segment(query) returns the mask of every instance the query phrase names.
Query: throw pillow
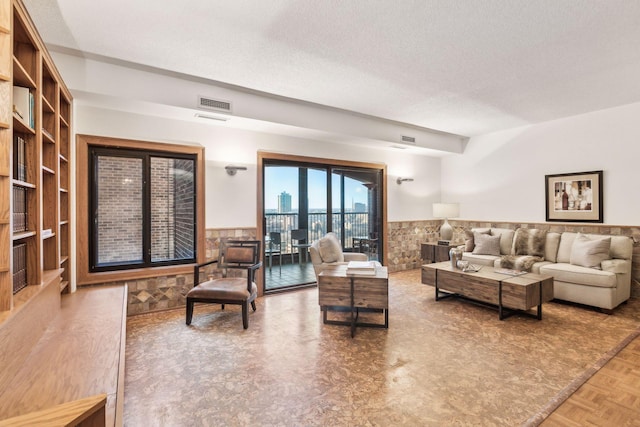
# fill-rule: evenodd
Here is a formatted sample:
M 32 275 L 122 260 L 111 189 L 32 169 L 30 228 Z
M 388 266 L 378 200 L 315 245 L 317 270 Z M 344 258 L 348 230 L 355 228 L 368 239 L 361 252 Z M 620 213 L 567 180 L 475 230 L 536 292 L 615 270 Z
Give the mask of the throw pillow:
M 320 239 L 318 243 L 318 249 L 323 262 L 327 263 L 338 262 L 344 262 L 344 258 L 340 242 L 334 233 L 330 232 Z
M 487 234 L 491 233 L 490 232 L 490 228 L 485 231 L 480 231 L 464 230 L 466 240 L 465 241 L 465 247 L 464 251 L 467 252 L 471 252 L 474 250 L 475 244 L 474 233 Z
M 486 234 L 476 233 L 474 235 L 475 246 L 472 253 L 479 255 L 489 255 L 500 256 L 500 236 L 491 236 Z
M 575 265 L 593 268 L 600 268 L 601 262 L 609 258 L 609 254 L 611 242 L 611 237 L 599 238 L 590 238 L 580 233 L 578 233 L 572 245 L 570 257 L 570 264 Z
M 544 257 L 544 252 L 547 232 L 546 230 L 518 228 L 515 233 L 512 249 L 512 255 L 524 255 L 540 257 Z

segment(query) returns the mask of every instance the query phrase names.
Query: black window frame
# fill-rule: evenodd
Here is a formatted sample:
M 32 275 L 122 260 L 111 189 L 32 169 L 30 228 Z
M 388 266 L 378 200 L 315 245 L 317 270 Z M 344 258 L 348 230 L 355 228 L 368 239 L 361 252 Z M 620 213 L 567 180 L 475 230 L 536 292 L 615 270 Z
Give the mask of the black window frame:
M 110 146 L 88 145 L 89 164 L 89 182 L 88 191 L 89 213 L 88 217 L 89 221 L 89 272 L 93 273 L 157 267 L 196 263 L 198 255 L 197 250 L 197 207 L 198 201 L 196 196 L 198 189 L 197 177 L 198 169 L 198 156 L 195 154 L 179 153 L 167 151 L 127 148 L 121 148 Z M 106 156 L 143 159 L 143 187 L 142 192 L 143 204 L 142 208 L 143 216 L 143 262 L 112 263 L 97 265 L 98 228 L 96 218 L 98 208 L 97 173 L 97 156 Z M 193 176 L 193 191 L 194 195 L 193 202 L 193 257 L 179 260 L 151 261 L 151 161 L 151 157 L 192 160 L 194 169 Z

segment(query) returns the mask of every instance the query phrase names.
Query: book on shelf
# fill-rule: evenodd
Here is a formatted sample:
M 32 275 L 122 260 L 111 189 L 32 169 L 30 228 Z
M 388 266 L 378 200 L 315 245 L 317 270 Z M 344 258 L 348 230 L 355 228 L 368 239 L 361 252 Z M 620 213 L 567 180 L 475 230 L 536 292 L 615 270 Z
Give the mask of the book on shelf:
M 18 86 L 13 86 L 13 111 L 29 126 L 33 128 L 34 117 L 33 110 L 34 102 L 33 95 L 29 88 Z
M 376 275 L 376 262 L 372 261 L 350 261 L 347 265 L 347 274 L 364 275 Z
M 26 172 L 26 157 L 25 153 L 26 147 L 26 141 L 20 135 L 15 135 L 14 138 L 13 173 L 13 178 L 25 182 L 27 181 Z
M 13 233 L 27 231 L 27 190 L 24 188 L 16 186 L 13 186 Z

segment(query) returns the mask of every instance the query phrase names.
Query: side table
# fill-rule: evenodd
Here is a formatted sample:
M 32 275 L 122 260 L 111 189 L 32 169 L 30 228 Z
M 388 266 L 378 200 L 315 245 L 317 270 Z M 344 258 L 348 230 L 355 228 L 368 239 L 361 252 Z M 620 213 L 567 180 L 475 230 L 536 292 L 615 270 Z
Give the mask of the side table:
M 454 244 L 443 245 L 436 242 L 427 242 L 425 243 L 421 243 L 421 257 L 424 263 L 431 263 L 447 261 L 449 260 L 449 250 L 460 245 Z

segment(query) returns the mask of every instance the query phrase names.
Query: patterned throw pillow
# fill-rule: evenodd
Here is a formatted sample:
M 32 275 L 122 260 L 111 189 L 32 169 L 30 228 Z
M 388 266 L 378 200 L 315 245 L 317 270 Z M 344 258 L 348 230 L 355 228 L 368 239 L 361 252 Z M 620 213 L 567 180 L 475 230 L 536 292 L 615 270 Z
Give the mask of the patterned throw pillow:
M 475 246 L 472 253 L 479 255 L 489 255 L 500 256 L 500 235 L 493 236 L 476 232 L 474 234 Z
M 531 229 L 518 228 L 515 233 L 512 248 L 512 255 L 525 255 L 543 257 L 545 247 L 547 230 Z

